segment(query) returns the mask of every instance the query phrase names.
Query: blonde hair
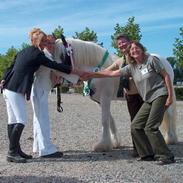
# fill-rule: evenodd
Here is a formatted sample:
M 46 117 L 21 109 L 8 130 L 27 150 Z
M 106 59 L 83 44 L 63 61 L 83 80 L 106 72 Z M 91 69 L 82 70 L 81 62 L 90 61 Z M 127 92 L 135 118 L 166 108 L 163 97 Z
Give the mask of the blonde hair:
M 38 44 L 39 44 L 44 40 L 42 39 L 46 39 L 43 41 L 47 41 L 47 37 L 45 33 L 41 32 L 40 32 L 36 39 Z
M 29 32 L 29 36 L 31 40 L 32 45 L 37 46 L 39 45 L 42 40 L 45 35 L 46 37 L 46 34 L 39 28 L 34 28 Z
M 43 32 L 40 28 L 33 28 L 29 33 L 29 37 L 32 38 L 33 34 Z
M 31 41 L 33 45 L 35 41 L 36 42 L 39 36 L 39 34 L 42 34 L 46 36 L 46 34 L 39 28 L 34 28 L 29 32 L 29 36 L 31 40 Z

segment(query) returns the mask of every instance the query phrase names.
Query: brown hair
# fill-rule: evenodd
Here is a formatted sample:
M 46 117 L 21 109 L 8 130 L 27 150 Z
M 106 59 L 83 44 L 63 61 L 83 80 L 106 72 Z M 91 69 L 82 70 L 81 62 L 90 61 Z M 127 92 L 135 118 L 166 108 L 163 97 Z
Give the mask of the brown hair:
M 54 36 L 50 34 L 48 36 L 47 34 L 47 39 L 48 41 L 55 40 L 56 40 Z
M 127 36 L 127 35 L 123 33 L 120 33 L 116 35 L 115 38 L 116 41 L 123 38 L 127 40 L 127 41 L 131 41 L 132 40 L 128 37 L 130 36 Z
M 127 58 L 127 62 L 133 64 L 134 63 L 134 59 L 132 56 L 131 58 L 130 51 L 132 44 L 136 45 L 137 47 L 141 47 L 139 48 L 143 51 L 143 55 L 144 59 L 146 56 L 145 52 L 146 54 L 146 50 L 144 46 L 139 42 L 135 41 L 131 41 L 130 45 L 129 45 L 127 50 L 128 54 Z
M 140 47 L 145 55 L 146 50 L 144 46 L 139 42 L 135 41 L 132 41 L 130 45 L 130 49 L 131 47 L 131 45 L 134 44 L 138 47 Z

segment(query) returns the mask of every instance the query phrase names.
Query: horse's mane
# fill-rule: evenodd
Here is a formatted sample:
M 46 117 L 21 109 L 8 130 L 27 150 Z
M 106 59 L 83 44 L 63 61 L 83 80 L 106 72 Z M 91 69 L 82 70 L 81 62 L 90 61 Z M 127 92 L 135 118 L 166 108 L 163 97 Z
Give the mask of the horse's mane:
M 95 67 L 100 63 L 104 55 L 107 50 L 104 48 L 95 43 L 87 41 L 84 41 L 77 39 L 70 38 L 66 40 L 71 46 L 73 50 L 74 64 L 76 67 L 80 68 L 80 66 L 84 66 Z M 63 54 L 64 50 L 64 49 L 61 38 L 56 40 L 57 50 L 59 47 L 59 51 L 57 51 L 59 55 Z M 112 64 L 116 58 L 114 55 L 109 54 L 109 55 L 103 67 L 106 67 Z

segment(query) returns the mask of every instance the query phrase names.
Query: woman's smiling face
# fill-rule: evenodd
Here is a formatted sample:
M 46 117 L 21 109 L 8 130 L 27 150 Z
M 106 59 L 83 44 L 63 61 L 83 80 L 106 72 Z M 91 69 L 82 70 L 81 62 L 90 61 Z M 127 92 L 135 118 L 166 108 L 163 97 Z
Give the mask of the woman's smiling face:
M 133 43 L 132 44 L 130 50 L 130 56 L 134 58 L 134 59 L 140 57 L 142 57 L 144 53 L 142 52 L 144 52 L 140 47 Z
M 119 38 L 121 39 L 117 40 L 117 45 L 120 50 L 122 53 L 126 53 L 127 49 L 130 44 L 130 40 L 129 42 L 128 40 L 124 38 Z

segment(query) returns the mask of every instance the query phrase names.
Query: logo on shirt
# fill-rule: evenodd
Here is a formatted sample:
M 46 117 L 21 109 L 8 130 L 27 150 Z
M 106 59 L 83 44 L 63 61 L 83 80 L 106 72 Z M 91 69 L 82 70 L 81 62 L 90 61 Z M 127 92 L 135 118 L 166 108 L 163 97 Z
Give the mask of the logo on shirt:
M 141 71 L 141 74 L 144 75 L 148 73 L 148 69 L 147 68 L 143 68 Z

